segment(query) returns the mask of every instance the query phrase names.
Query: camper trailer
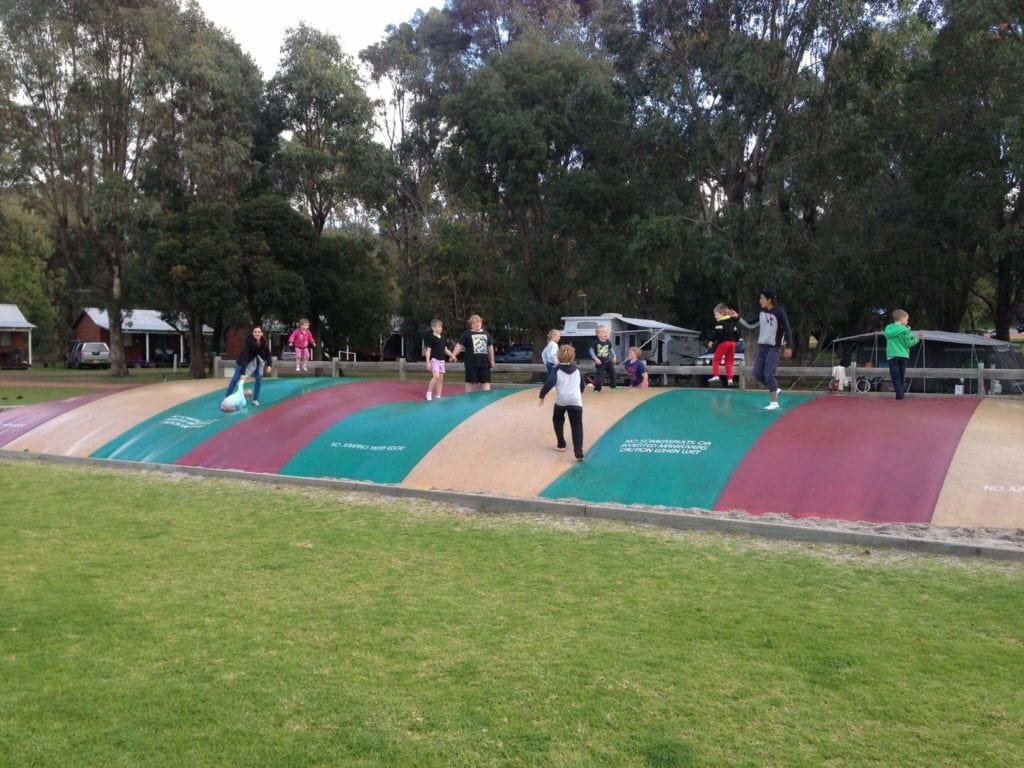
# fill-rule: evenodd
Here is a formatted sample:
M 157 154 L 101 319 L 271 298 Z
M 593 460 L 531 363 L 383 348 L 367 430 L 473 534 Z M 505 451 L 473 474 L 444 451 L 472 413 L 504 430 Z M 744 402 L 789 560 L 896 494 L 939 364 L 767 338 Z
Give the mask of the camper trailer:
M 608 313 L 598 316 L 566 316 L 562 318 L 564 327 L 561 333 L 562 343 L 571 343 L 576 349 L 578 359 L 589 361 L 589 346 L 596 337 L 596 328 L 601 325 L 606 326 L 619 363 L 627 358 L 629 348 L 635 346 L 641 349 L 646 363 L 656 365 L 692 365 L 701 352 L 698 332 L 652 320 L 625 317 L 616 313 Z

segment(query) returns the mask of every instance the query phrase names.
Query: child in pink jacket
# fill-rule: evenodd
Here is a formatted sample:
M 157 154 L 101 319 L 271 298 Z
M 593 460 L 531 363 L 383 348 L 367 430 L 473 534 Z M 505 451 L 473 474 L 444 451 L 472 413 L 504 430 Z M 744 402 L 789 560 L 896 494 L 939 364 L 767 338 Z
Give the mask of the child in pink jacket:
M 296 372 L 300 370 L 309 372 L 306 362 L 312 358 L 311 348 L 316 346 L 313 336 L 309 329 L 310 322 L 304 318 L 299 321 L 299 327 L 292 332 L 289 338 L 289 344 L 294 347 L 296 355 Z

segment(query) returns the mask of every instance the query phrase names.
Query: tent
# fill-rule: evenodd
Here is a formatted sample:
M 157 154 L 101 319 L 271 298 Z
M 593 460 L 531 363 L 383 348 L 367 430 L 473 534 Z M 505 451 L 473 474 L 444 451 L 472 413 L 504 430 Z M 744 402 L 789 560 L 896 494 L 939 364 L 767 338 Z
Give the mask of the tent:
M 914 330 L 914 334 L 921 334 L 921 342 L 911 348 L 908 368 L 953 368 L 976 369 L 981 362 L 988 369 L 1020 369 L 1022 381 L 1004 381 L 1000 383 L 1004 391 L 1020 393 L 1024 390 L 1024 355 L 1016 344 L 973 334 L 926 330 L 922 331 Z M 886 342 L 882 331 L 840 338 L 833 340 L 833 357 L 838 356 L 840 365 L 847 366 L 855 362 L 859 368 L 886 366 Z M 950 391 L 959 380 L 919 379 L 912 383 L 912 391 Z M 908 369 L 908 378 L 912 378 L 912 372 Z

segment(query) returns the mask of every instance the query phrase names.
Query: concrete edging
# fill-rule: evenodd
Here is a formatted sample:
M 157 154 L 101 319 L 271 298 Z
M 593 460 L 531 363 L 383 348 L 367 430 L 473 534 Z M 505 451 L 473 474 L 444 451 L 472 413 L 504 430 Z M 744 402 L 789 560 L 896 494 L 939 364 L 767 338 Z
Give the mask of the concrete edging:
M 110 468 L 266 483 L 272 485 L 323 488 L 375 494 L 388 497 L 420 499 L 468 507 L 485 513 L 538 513 L 574 517 L 585 517 L 653 525 L 674 529 L 724 533 L 744 533 L 777 540 L 890 548 L 921 554 L 975 557 L 1005 561 L 1024 562 L 1024 549 L 964 542 L 807 526 L 796 524 L 728 518 L 677 510 L 658 510 L 627 506 L 592 504 L 585 502 L 494 496 L 475 493 L 413 488 L 403 486 L 342 479 L 296 477 L 243 471 L 117 460 L 62 456 L 0 449 L 0 459 L 8 459 Z

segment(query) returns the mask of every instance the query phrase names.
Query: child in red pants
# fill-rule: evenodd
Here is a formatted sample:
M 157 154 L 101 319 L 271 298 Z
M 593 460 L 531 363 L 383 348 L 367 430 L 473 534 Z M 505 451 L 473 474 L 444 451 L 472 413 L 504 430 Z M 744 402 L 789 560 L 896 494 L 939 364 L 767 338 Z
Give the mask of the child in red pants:
M 712 361 L 712 377 L 708 379 L 708 384 L 721 382 L 720 373 L 720 366 L 724 361 L 725 369 L 725 386 L 733 386 L 734 365 L 736 346 L 740 336 L 740 329 L 736 319 L 737 313 L 724 304 L 720 303 L 714 309 L 715 323 L 711 343 L 714 350 Z

